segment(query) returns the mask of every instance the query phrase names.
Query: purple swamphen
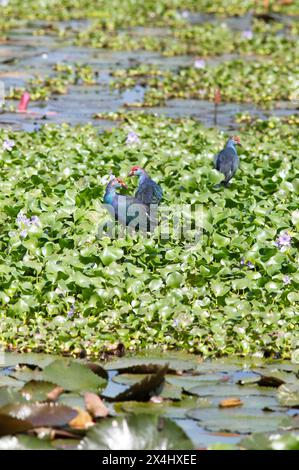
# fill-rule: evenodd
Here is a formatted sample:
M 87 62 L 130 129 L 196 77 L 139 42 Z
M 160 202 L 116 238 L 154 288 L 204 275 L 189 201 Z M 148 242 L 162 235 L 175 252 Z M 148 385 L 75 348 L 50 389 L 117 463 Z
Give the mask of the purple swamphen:
M 159 184 L 152 180 L 145 170 L 138 166 L 133 166 L 129 172 L 129 176 L 139 176 L 139 182 L 137 190 L 134 197 L 144 204 L 158 204 L 161 202 L 163 195 L 162 189 Z
M 214 160 L 215 164 L 215 168 L 226 177 L 222 183 L 227 186 L 239 167 L 239 158 L 237 152 L 236 145 L 241 145 L 240 138 L 239 136 L 233 136 L 235 137 L 229 138 L 223 150 L 222 150 L 216 155 Z
M 120 194 L 115 191 L 121 187 L 128 188 L 121 178 L 113 178 L 107 185 L 103 201 L 106 205 L 108 210 L 114 219 L 122 224 L 134 230 L 146 232 L 153 231 L 157 224 L 157 212 L 155 206 L 150 207 L 150 205 L 142 203 L 141 201 L 134 197 Z

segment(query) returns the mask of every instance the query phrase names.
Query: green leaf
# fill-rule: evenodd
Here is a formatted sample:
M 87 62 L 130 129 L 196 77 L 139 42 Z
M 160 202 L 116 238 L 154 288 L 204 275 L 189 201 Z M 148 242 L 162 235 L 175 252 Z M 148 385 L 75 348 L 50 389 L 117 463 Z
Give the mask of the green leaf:
M 79 445 L 79 450 L 170 450 L 174 449 L 176 450 L 193 449 L 193 445 L 187 436 L 177 424 L 164 417 L 162 422 L 159 417 L 143 414 L 129 416 L 128 418 L 120 417 L 111 419 L 107 419 L 96 425 L 88 431 L 86 436 Z

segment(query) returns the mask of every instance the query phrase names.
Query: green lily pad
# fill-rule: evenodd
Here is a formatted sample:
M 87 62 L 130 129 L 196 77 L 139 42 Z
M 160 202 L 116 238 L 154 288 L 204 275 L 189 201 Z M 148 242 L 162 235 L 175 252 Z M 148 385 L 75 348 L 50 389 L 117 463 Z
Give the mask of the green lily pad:
M 295 384 L 289 383 L 291 384 L 284 384 L 279 387 L 278 392 L 278 399 L 280 404 L 284 406 L 293 407 L 298 407 L 299 409 L 299 383 L 293 383 Z
M 0 439 L 0 450 L 54 450 L 50 442 L 40 439 L 36 437 L 23 435 L 17 436 L 5 436 Z
M 37 366 L 41 368 L 41 369 L 45 367 L 55 361 L 60 359 L 59 356 L 52 355 L 40 353 L 21 353 L 23 354 L 12 352 L 4 352 L 1 358 L 2 366 L 8 367 L 15 366 L 19 364 L 28 364 Z
M 299 450 L 299 435 L 294 433 L 289 433 L 277 434 L 279 433 L 272 434 L 268 434 L 256 433 L 243 439 L 240 443 L 240 447 L 250 450 Z
M 20 392 L 20 391 L 10 387 L 1 387 L 0 390 L 0 408 L 8 404 L 13 403 L 19 403 L 27 401 L 25 399 Z
M 107 419 L 96 425 L 88 431 L 86 436 L 77 447 L 81 450 L 173 450 L 193 449 L 193 445 L 184 432 L 172 421 L 166 418 L 161 421 L 160 417 L 144 414 L 140 414 L 130 416 L 126 418 L 122 417 Z
M 257 396 L 273 396 L 274 392 L 270 388 L 266 387 L 250 386 L 244 386 L 226 383 L 212 384 L 208 384 L 205 382 L 201 383 L 203 384 L 185 389 L 190 393 L 198 396 L 205 397 L 219 396 L 224 397 L 228 397 Z
M 152 414 L 166 417 L 171 418 L 182 419 L 186 417 L 186 412 L 191 409 L 195 407 L 211 407 L 211 403 L 205 399 L 201 399 L 189 396 L 190 397 L 186 397 L 179 401 L 171 401 L 166 399 L 160 403 L 146 402 L 148 403 L 141 402 L 137 402 L 133 401 L 125 402 L 120 404 L 121 408 L 126 412 L 133 414 L 138 414 L 142 413 L 147 414 Z
M 41 381 L 28 381 L 20 391 L 23 396 L 29 401 L 43 401 L 47 400 L 47 394 L 53 390 L 56 386 L 55 384 L 49 382 Z
M 263 412 L 259 410 L 251 408 L 231 408 L 229 409 L 196 409 L 187 412 L 187 416 L 191 418 L 199 421 L 201 426 L 210 431 L 234 432 L 242 434 L 243 433 L 264 432 L 277 430 L 282 424 L 285 417 L 283 414 Z
M 70 360 L 66 360 L 64 361 L 58 360 L 46 367 L 43 371 L 43 377 L 44 381 L 51 382 L 59 386 L 68 391 L 92 391 L 96 392 L 103 389 L 107 383 L 106 380 L 93 373 L 90 369 L 76 361 Z
M 20 389 L 24 384 L 25 383 L 11 377 L 7 376 L 0 376 L 0 388 L 3 387 L 8 387 L 6 386 L 12 387 L 16 389 Z

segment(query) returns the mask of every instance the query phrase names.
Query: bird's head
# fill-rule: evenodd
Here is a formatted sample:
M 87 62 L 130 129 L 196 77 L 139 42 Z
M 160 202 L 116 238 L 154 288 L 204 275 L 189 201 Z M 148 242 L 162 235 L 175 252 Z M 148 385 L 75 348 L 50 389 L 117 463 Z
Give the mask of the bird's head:
M 241 147 L 241 144 L 242 146 L 241 141 L 239 136 L 234 136 L 232 137 L 232 141 L 233 141 L 235 145 L 240 145 Z
M 122 187 L 127 188 L 127 186 L 121 178 L 115 178 L 109 183 L 110 187 L 116 188 L 120 188 Z
M 133 166 L 130 171 L 128 175 L 129 176 L 142 176 L 140 175 L 144 174 L 144 169 L 143 169 L 139 166 L 135 165 L 137 166 Z

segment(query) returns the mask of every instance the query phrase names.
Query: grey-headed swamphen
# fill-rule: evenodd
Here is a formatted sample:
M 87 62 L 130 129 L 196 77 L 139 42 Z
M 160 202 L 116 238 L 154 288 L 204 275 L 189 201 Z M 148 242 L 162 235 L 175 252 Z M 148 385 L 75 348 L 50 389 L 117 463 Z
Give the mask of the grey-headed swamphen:
M 215 168 L 226 177 L 222 183 L 227 186 L 239 167 L 239 158 L 237 152 L 236 145 L 241 145 L 239 136 L 233 136 L 235 137 L 229 138 L 223 150 L 222 150 L 216 155 L 214 160 L 215 164 Z
M 121 187 L 128 188 L 121 178 L 113 178 L 107 185 L 103 201 L 107 205 L 107 209 L 115 220 L 120 222 L 123 225 L 128 226 L 134 230 L 147 232 L 148 231 L 153 231 L 157 224 L 157 214 L 155 210 L 150 208 L 149 205 L 143 203 L 135 197 L 120 194 L 115 191 Z
M 163 195 L 162 189 L 159 184 L 152 180 L 145 170 L 139 166 L 133 166 L 129 172 L 129 176 L 139 176 L 139 182 L 137 190 L 134 197 L 144 204 L 158 204 L 161 202 Z

